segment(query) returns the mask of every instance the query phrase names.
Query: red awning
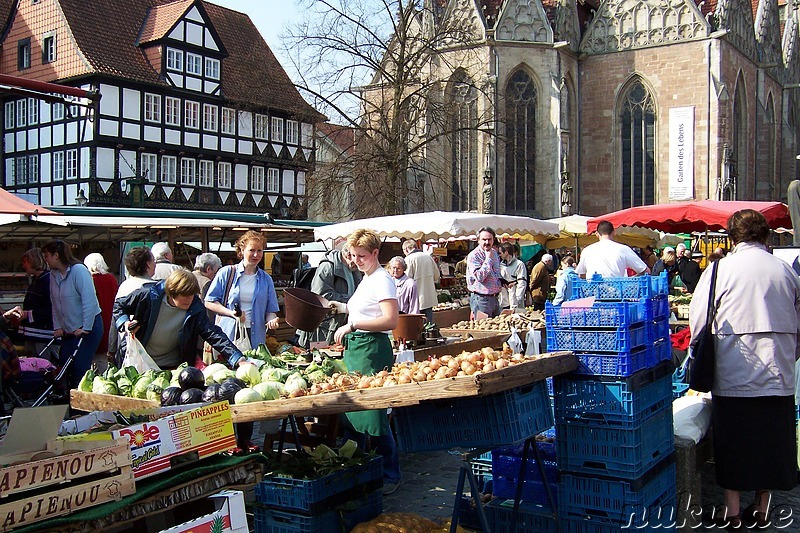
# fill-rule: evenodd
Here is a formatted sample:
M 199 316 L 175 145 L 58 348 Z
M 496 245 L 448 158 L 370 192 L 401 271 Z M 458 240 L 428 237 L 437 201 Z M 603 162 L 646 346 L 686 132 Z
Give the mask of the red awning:
M 744 209 L 754 209 L 764 214 L 771 228 L 791 228 L 792 224 L 787 205 L 779 202 L 731 201 L 700 200 L 700 201 L 639 206 L 592 218 L 587 223 L 588 232 L 595 231 L 599 222 L 605 220 L 609 221 L 615 226 L 638 226 L 673 233 L 687 233 L 695 231 L 717 231 L 726 229 L 728 218 L 737 211 Z
M 16 214 L 32 216 L 55 215 L 61 214 L 37 205 L 31 203 L 1 188 L 0 189 L 0 213 L 7 214 Z

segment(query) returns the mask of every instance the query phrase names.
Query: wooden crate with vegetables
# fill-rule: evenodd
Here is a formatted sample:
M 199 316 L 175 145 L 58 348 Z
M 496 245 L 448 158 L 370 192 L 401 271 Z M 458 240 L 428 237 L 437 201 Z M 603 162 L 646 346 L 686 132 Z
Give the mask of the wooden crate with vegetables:
M 454 355 L 431 356 L 430 360 L 397 364 L 372 376 L 348 374 L 341 359 L 323 356 L 310 363 L 293 354 L 294 361 L 271 356 L 267 353 L 252 358 L 253 362 L 240 365 L 235 371 L 220 363 L 210 365 L 202 370 L 191 368 L 147 373 L 137 377 L 132 387 L 124 387 L 137 398 L 169 405 L 186 401 L 227 401 L 231 403 L 233 422 L 241 422 L 283 418 L 289 415 L 312 416 L 362 410 L 418 405 L 421 401 L 490 394 L 520 386 L 576 369 L 578 360 L 569 352 L 557 352 L 528 357 L 514 353 L 506 346 L 501 350 L 487 347 Z M 111 368 L 100 380 L 96 376 L 90 381 L 99 387 L 94 392 L 72 393 L 72 407 L 83 410 L 97 410 L 99 401 L 108 408 L 110 397 L 97 395 L 116 386 L 107 382 L 128 374 L 128 369 L 120 370 Z

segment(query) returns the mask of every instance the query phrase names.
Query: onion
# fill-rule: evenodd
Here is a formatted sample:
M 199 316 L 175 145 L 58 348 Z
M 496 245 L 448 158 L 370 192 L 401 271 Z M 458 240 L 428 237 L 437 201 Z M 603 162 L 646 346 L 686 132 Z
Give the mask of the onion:
M 458 376 L 459 370 L 455 368 L 450 368 L 452 369 L 448 369 L 447 377 L 450 378 Z
M 465 362 L 462 366 L 462 371 L 467 375 L 472 375 L 476 372 L 477 368 L 472 364 L 468 362 Z
M 470 354 L 464 359 L 474 364 L 476 362 L 482 359 L 481 354 L 478 352 L 474 352 Z
M 488 372 L 494 370 L 495 368 L 495 363 L 491 362 L 487 362 L 489 363 L 485 363 L 482 369 L 484 372 Z
M 450 359 L 447 364 L 450 369 L 456 369 L 460 367 L 460 362 L 456 359 Z
M 441 357 L 440 356 L 440 361 L 445 364 L 446 364 L 454 357 L 451 355 L 445 355 Z
M 468 375 L 463 371 L 458 371 L 457 373 L 457 377 L 462 377 Z
M 500 369 L 504 368 L 508 366 L 508 362 L 504 359 L 500 358 L 502 359 L 498 359 L 495 363 L 495 367 L 496 369 Z
M 439 359 L 435 357 L 431 359 L 429 366 L 432 370 L 436 371 L 441 367 L 441 363 Z
M 427 375 L 423 372 L 419 371 L 414 374 L 414 381 L 420 382 L 428 380 L 427 379 Z
M 412 380 L 410 375 L 405 374 L 401 374 L 397 379 L 398 384 L 406 384 L 411 383 Z

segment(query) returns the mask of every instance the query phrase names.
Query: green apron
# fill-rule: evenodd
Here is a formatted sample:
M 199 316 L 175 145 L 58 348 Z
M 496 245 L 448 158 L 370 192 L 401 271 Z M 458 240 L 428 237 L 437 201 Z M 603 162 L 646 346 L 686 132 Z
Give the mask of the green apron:
M 345 341 L 344 361 L 349 372 L 359 372 L 364 375 L 372 375 L 379 371 L 392 367 L 394 360 L 393 350 L 387 334 L 379 332 L 356 332 L 346 335 Z M 343 421 L 357 432 L 375 436 L 386 435 L 390 433 L 388 417 L 385 409 L 344 413 Z

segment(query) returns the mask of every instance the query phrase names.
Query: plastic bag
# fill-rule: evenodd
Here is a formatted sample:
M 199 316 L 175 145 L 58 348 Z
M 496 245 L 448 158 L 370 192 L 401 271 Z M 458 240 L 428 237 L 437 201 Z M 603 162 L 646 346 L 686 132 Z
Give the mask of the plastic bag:
M 509 329 L 511 329 L 511 335 L 507 341 L 507 343 L 514 353 L 518 354 L 523 352 L 522 342 L 517 332 L 517 328 L 513 326 Z
M 140 374 L 145 372 L 151 369 L 161 371 L 159 367 L 149 355 L 141 343 L 132 333 L 127 332 L 127 345 L 126 354 L 122 364 L 122 368 L 129 366 L 135 367 Z
M 542 335 L 540 330 L 535 330 L 533 324 L 531 324 L 526 334 L 526 345 L 525 354 L 526 356 L 533 355 L 537 355 L 541 353 L 541 345 Z
M 252 347 L 250 339 L 245 322 L 238 319 L 237 324 L 237 329 L 235 335 L 234 345 L 242 352 L 253 349 Z
M 673 401 L 673 415 L 674 435 L 680 437 L 690 439 L 697 443 L 705 436 L 708 431 L 711 424 L 711 400 L 700 396 L 695 395 L 691 396 L 684 396 Z

